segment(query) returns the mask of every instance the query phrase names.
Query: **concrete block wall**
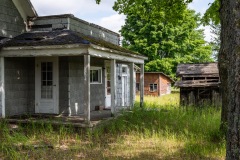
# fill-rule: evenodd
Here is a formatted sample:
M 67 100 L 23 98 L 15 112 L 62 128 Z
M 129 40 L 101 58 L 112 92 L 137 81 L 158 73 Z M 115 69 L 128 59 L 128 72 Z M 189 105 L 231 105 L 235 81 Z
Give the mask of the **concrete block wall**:
M 0 117 L 2 117 L 2 99 L 3 87 L 2 89 L 3 85 L 3 82 L 1 81 L 2 79 L 1 75 L 2 76 L 1 70 L 2 71 L 1 65 L 2 67 L 1 60 L 0 62 Z
M 69 69 L 69 64 L 68 57 L 59 57 L 59 113 L 68 113 L 69 101 Z
M 85 35 L 90 36 L 107 41 L 116 45 L 119 45 L 120 38 L 118 34 L 104 28 L 87 22 L 79 19 L 70 15 L 60 15 L 58 16 L 51 16 L 39 17 L 36 19 L 32 21 L 31 31 L 47 31 L 60 30 L 64 30 L 68 29 L 77 32 L 81 33 Z
M 3 37 L 7 37 L 11 38 L 16 36 L 20 34 L 25 32 L 25 25 L 23 20 L 20 14 L 15 6 L 12 1 L 13 0 L 0 0 L 0 36 Z
M 35 75 L 35 63 L 34 58 L 5 58 L 5 100 L 6 116 L 8 116 L 26 114 L 34 113 L 35 103 Z
M 68 110 L 69 115 L 75 115 L 84 113 L 83 102 L 83 93 L 84 95 L 83 88 L 83 72 L 83 57 L 69 57 L 69 112 Z M 60 91 L 61 93 L 61 90 Z
M 79 20 L 72 18 L 70 18 L 70 30 L 74 31 L 79 32 L 85 35 L 90 36 L 97 38 L 102 39 L 106 41 L 114 44 L 119 45 L 119 36 L 116 34 L 115 34 L 112 32 L 102 29 L 96 25 L 90 24 L 87 22 Z
M 84 113 L 84 105 L 83 107 L 84 95 L 85 93 L 83 89 L 84 77 L 84 61 L 83 57 L 69 57 L 69 103 L 69 107 L 71 114 L 71 115 L 75 115 Z M 90 98 L 90 102 L 91 110 L 95 110 L 95 106 L 104 106 L 105 104 L 105 87 L 104 70 L 102 70 L 102 83 L 100 84 L 91 84 L 90 87 L 91 93 Z M 102 59 L 91 58 L 90 63 L 91 61 L 91 66 L 100 67 L 104 67 L 104 60 Z

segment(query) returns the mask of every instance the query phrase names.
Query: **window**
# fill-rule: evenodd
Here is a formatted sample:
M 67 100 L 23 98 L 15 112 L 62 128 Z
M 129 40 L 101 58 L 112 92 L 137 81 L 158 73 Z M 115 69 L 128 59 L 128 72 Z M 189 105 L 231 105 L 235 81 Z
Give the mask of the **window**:
M 157 84 L 150 84 L 150 92 L 154 92 L 157 91 L 157 87 L 158 89 Z
M 98 84 L 102 83 L 102 68 L 100 67 L 91 67 L 90 72 L 90 83 L 93 84 Z
M 140 84 L 138 83 L 136 83 L 136 91 L 140 91 Z

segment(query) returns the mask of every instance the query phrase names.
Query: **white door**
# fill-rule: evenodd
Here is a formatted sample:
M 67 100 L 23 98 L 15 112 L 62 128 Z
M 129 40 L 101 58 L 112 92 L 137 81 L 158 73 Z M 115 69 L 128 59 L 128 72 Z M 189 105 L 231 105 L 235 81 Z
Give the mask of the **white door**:
M 58 81 L 58 57 L 37 57 L 35 60 L 35 109 L 35 113 L 44 113 L 55 114 L 59 114 L 58 99 L 58 88 L 59 90 Z
M 111 73 L 110 68 L 110 64 L 106 62 L 105 65 L 105 81 L 106 85 L 105 83 L 106 88 L 105 93 L 105 107 L 107 108 L 111 108 L 111 85 L 110 87 L 111 83 L 110 85 L 111 81 L 111 78 L 110 71 Z

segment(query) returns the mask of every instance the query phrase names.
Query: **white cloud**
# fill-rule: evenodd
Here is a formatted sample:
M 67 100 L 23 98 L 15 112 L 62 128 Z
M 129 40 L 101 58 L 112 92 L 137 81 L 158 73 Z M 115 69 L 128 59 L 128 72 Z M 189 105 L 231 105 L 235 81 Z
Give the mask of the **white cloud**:
M 120 28 L 121 30 L 121 25 L 122 27 L 125 23 L 125 18 L 127 18 L 123 15 L 115 14 L 108 17 L 105 17 L 101 18 L 99 22 L 97 22 L 98 24 L 99 25 L 109 29 L 115 32 L 119 32 Z
M 89 22 L 94 23 L 109 29 L 113 31 L 118 32 L 121 28 L 121 27 L 125 22 L 125 16 L 121 15 L 119 15 L 111 8 L 114 4 L 114 0 L 102 0 L 100 4 L 101 5 L 96 4 L 95 0 L 57 0 L 59 1 L 53 0 L 31 0 L 39 16 L 53 15 L 62 14 L 74 14 L 75 17 L 85 20 Z

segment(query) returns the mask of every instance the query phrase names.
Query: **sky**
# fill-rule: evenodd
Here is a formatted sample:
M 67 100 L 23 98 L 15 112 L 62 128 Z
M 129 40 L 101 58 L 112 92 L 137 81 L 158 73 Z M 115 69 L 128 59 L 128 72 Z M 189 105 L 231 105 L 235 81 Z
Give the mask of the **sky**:
M 53 15 L 62 14 L 72 14 L 76 17 L 92 23 L 94 23 L 101 26 L 111 30 L 117 32 L 120 30 L 122 25 L 124 25 L 125 20 L 125 16 L 124 15 L 120 15 L 112 9 L 113 3 L 114 5 L 114 0 L 102 0 L 99 6 L 97 3 L 96 5 L 95 0 L 57 0 L 59 1 L 53 0 L 31 0 L 31 1 L 39 16 Z M 189 8 L 193 9 L 202 14 L 203 14 L 208 7 L 209 3 L 213 2 L 215 0 L 193 0 L 193 3 L 189 5 Z M 205 28 L 205 40 L 210 41 L 211 38 L 210 29 L 209 27 L 203 27 L 204 30 Z

